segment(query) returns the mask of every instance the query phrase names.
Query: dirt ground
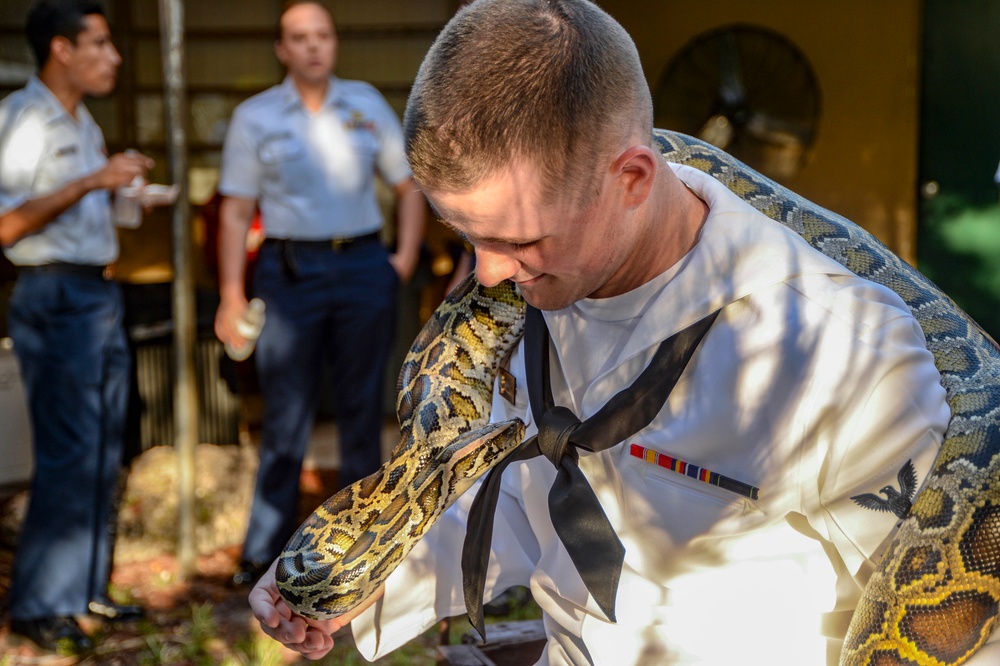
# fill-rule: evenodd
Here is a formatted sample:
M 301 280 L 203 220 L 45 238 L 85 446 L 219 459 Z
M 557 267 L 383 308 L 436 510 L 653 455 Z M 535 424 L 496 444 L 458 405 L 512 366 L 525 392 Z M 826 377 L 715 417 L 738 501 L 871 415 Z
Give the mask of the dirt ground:
M 293 653 L 276 648 L 265 660 L 253 656 L 252 637 L 261 634 L 248 608 L 246 589 L 233 587 L 230 582 L 239 560 L 239 542 L 213 548 L 197 557 L 197 575 L 185 581 L 181 578 L 173 547 L 155 534 L 164 526 L 146 525 L 137 533 L 133 523 L 140 514 L 147 519 L 155 513 L 149 507 L 164 504 L 152 482 L 134 479 L 143 474 L 155 475 L 160 481 L 171 474 L 164 466 L 169 457 L 144 470 L 133 468 L 119 520 L 119 537 L 110 590 L 116 600 L 140 604 L 148 610 L 147 618 L 140 622 L 114 624 L 87 617 L 79 619 L 85 630 L 97 638 L 95 654 L 80 658 L 46 654 L 9 634 L 6 604 L 15 545 L 17 520 L 27 499 L 26 491 L 0 500 L 0 515 L 4 516 L 0 542 L 0 666 L 39 664 L 58 666 L 73 664 L 127 665 L 164 664 L 290 664 L 298 661 Z M 310 472 L 303 474 L 303 512 L 325 499 L 336 487 L 336 472 Z M 207 528 L 219 536 L 240 534 L 246 525 L 242 515 L 219 518 L 201 510 Z M 245 480 L 227 503 L 239 514 L 247 487 Z M 252 467 L 230 475 L 213 475 L 252 479 Z M 159 493 L 173 493 L 172 483 L 160 484 Z M 219 461 L 214 459 L 208 468 L 218 470 Z M 164 517 L 169 522 L 175 514 Z
M 246 591 L 235 589 L 228 585 L 239 550 L 234 547 L 198 558 L 198 575 L 187 581 L 180 581 L 176 558 L 167 554 L 145 561 L 115 566 L 112 583 L 118 590 L 125 590 L 129 599 L 144 606 L 148 612 L 148 618 L 142 623 L 103 623 L 90 618 L 82 618 L 81 623 L 88 632 L 96 636 L 98 645 L 94 654 L 83 658 L 63 657 L 42 653 L 29 643 L 11 640 L 6 622 L 6 608 L 3 609 L 4 624 L 0 631 L 0 652 L 11 666 L 15 664 L 94 664 L 135 665 L 149 663 L 151 641 L 165 645 L 175 642 L 182 643 L 190 641 L 191 606 L 209 604 L 213 618 L 215 640 L 233 644 L 252 630 L 252 620 L 246 600 Z M 12 550 L 5 548 L 0 553 L 0 595 L 6 596 L 9 585 Z
M 139 622 L 116 624 L 87 617 L 79 618 L 85 630 L 97 640 L 95 653 L 79 658 L 40 653 L 30 644 L 13 639 L 8 631 L 7 599 L 17 534 L 28 501 L 27 491 L 0 496 L 0 666 L 69 666 L 75 664 L 90 666 L 285 666 L 308 663 L 317 666 L 359 666 L 365 663 L 355 650 L 349 630 L 336 637 L 334 651 L 320 662 L 309 662 L 264 636 L 249 611 L 246 589 L 232 587 L 230 581 L 238 563 L 252 492 L 257 459 L 254 447 L 201 444 L 195 451 L 195 533 L 198 550 L 196 576 L 182 579 L 176 558 L 177 504 L 177 463 L 172 447 L 152 447 L 136 459 L 123 477 L 110 594 L 119 603 L 138 603 L 147 609 L 147 618 Z M 443 641 L 457 644 L 471 629 L 466 618 L 452 618 L 375 663 L 380 665 L 433 666 L 439 663 L 437 648 Z M 335 492 L 338 486 L 335 469 L 308 466 L 300 479 L 300 518 L 304 519 L 313 509 Z M 507 615 L 488 618 L 488 622 L 539 618 L 538 608 L 530 603 Z

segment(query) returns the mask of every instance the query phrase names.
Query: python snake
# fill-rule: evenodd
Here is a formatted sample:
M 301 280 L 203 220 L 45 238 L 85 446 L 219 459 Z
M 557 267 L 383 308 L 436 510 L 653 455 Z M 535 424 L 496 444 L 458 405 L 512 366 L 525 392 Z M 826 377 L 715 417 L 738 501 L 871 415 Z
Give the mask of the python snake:
M 398 379 L 397 408 L 402 437 L 386 463 L 372 475 L 338 491 L 304 521 L 277 560 L 276 579 L 279 591 L 290 607 L 305 616 L 323 619 L 335 617 L 351 610 L 373 593 L 440 515 L 481 476 L 515 449 L 524 439 L 524 425 L 519 419 L 488 425 L 493 393 L 493 379 L 507 352 L 518 342 L 523 331 L 525 304 L 510 281 L 489 289 L 479 287 L 471 275 L 447 297 L 414 341 Z
M 859 226 L 798 196 L 712 146 L 686 135 L 656 130 L 655 142 L 668 161 L 689 165 L 712 175 L 760 212 L 799 233 L 811 245 L 860 276 L 890 288 L 903 298 L 920 324 L 941 375 L 952 415 L 938 459 L 865 589 L 847 632 L 841 664 L 883 666 L 961 664 L 980 648 L 994 630 L 1000 610 L 1000 358 L 1000 347 L 939 289 Z M 435 518 L 454 500 L 447 492 L 459 492 L 518 445 L 524 426 L 514 421 L 486 428 L 496 367 L 520 336 L 523 303 L 510 285 L 482 290 L 468 282 L 444 302 L 414 343 L 400 375 L 398 407 L 403 437 L 389 462 L 377 474 L 337 493 L 301 526 L 280 558 L 277 575 L 280 592 L 294 609 L 311 617 L 331 617 L 350 609 L 375 590 Z

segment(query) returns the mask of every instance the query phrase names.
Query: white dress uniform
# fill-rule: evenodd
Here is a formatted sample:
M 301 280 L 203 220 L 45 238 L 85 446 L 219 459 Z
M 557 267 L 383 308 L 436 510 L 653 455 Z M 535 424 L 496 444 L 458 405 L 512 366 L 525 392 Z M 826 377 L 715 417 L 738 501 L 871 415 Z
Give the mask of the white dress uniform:
M 546 499 L 556 471 L 544 456 L 510 466 L 503 477 L 484 596 L 487 600 L 513 585 L 528 585 L 542 610 L 548 642 L 539 664 L 720 664 L 803 665 L 837 663 L 843 631 L 879 550 L 899 518 L 860 507 L 850 497 L 896 484 L 899 471 L 910 460 L 921 483 L 938 451 L 949 417 L 944 390 L 919 326 L 896 293 L 858 277 L 807 245 L 798 235 L 752 209 L 709 175 L 685 166 L 670 166 L 711 208 L 697 246 L 667 273 L 628 294 L 608 299 L 585 299 L 563 310 L 544 313 L 552 340 L 552 386 L 556 404 L 567 406 L 582 419 L 589 417 L 644 370 L 659 342 L 719 308 L 723 308 L 656 420 L 624 443 L 598 454 L 581 453 L 580 464 L 626 550 L 616 605 L 617 623 L 608 622 L 589 594 L 551 524 Z M 380 657 L 425 630 L 439 618 L 465 614 L 460 563 L 470 492 L 451 508 L 388 579 L 384 598 L 352 623 L 357 645 L 367 659 Z M 521 347 L 509 362 L 518 390 L 514 405 L 495 392 L 492 420 L 520 417 L 536 432 L 528 402 Z M 681 460 L 757 488 L 756 499 L 678 473 Z

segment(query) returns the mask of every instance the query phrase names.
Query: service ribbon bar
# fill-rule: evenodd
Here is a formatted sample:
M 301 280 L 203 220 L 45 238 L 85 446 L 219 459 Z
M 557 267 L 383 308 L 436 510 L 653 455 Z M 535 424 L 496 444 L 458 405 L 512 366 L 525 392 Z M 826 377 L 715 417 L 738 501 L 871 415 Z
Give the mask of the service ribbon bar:
M 647 462 L 708 484 L 714 485 L 752 500 L 757 500 L 759 489 L 753 486 L 676 458 L 658 452 L 633 443 L 630 447 L 630 454 Z

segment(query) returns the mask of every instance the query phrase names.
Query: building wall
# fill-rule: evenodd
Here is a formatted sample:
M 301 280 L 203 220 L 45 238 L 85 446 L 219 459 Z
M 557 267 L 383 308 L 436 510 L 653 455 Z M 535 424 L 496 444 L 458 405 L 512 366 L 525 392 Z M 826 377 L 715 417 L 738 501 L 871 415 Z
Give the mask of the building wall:
M 806 167 L 784 183 L 801 194 L 865 226 L 911 263 L 915 263 L 919 61 L 921 30 L 921 3 L 917 0 L 806 2 L 799 0 L 717 0 L 710 3 L 697 0 L 601 0 L 600 5 L 619 20 L 636 41 L 650 85 L 654 89 L 671 58 L 695 36 L 724 25 L 745 24 L 769 27 L 786 36 L 805 54 L 817 75 L 823 100 L 818 134 Z
M 818 134 L 805 167 L 784 184 L 867 227 L 909 261 L 915 262 L 919 54 L 921 27 L 920 0 L 839 0 L 825 3 L 788 0 L 602 0 L 600 4 L 620 21 L 636 40 L 651 87 L 655 88 L 670 59 L 695 36 L 727 24 L 765 25 L 787 37 L 806 55 L 820 82 L 822 110 Z M 217 0 L 186 4 L 192 182 L 192 201 L 198 205 L 211 193 L 218 168 L 218 151 L 229 113 L 244 98 L 281 79 L 281 70 L 271 51 L 279 0 Z M 342 0 L 333 4 L 341 36 L 338 75 L 373 81 L 401 114 L 410 82 L 435 35 L 459 4 L 456 0 Z M 157 4 L 151 0 L 110 0 L 112 24 L 126 59 L 118 94 L 113 99 L 93 104 L 113 149 L 131 145 L 151 153 L 159 162 L 158 178 L 165 178 Z M 169 271 L 168 222 L 165 215 L 148 220 L 141 230 L 123 234 L 123 273 L 145 281 L 161 279 Z M 18 29 L 29 0 L 6 0 L 0 16 L 0 57 L 26 59 Z

